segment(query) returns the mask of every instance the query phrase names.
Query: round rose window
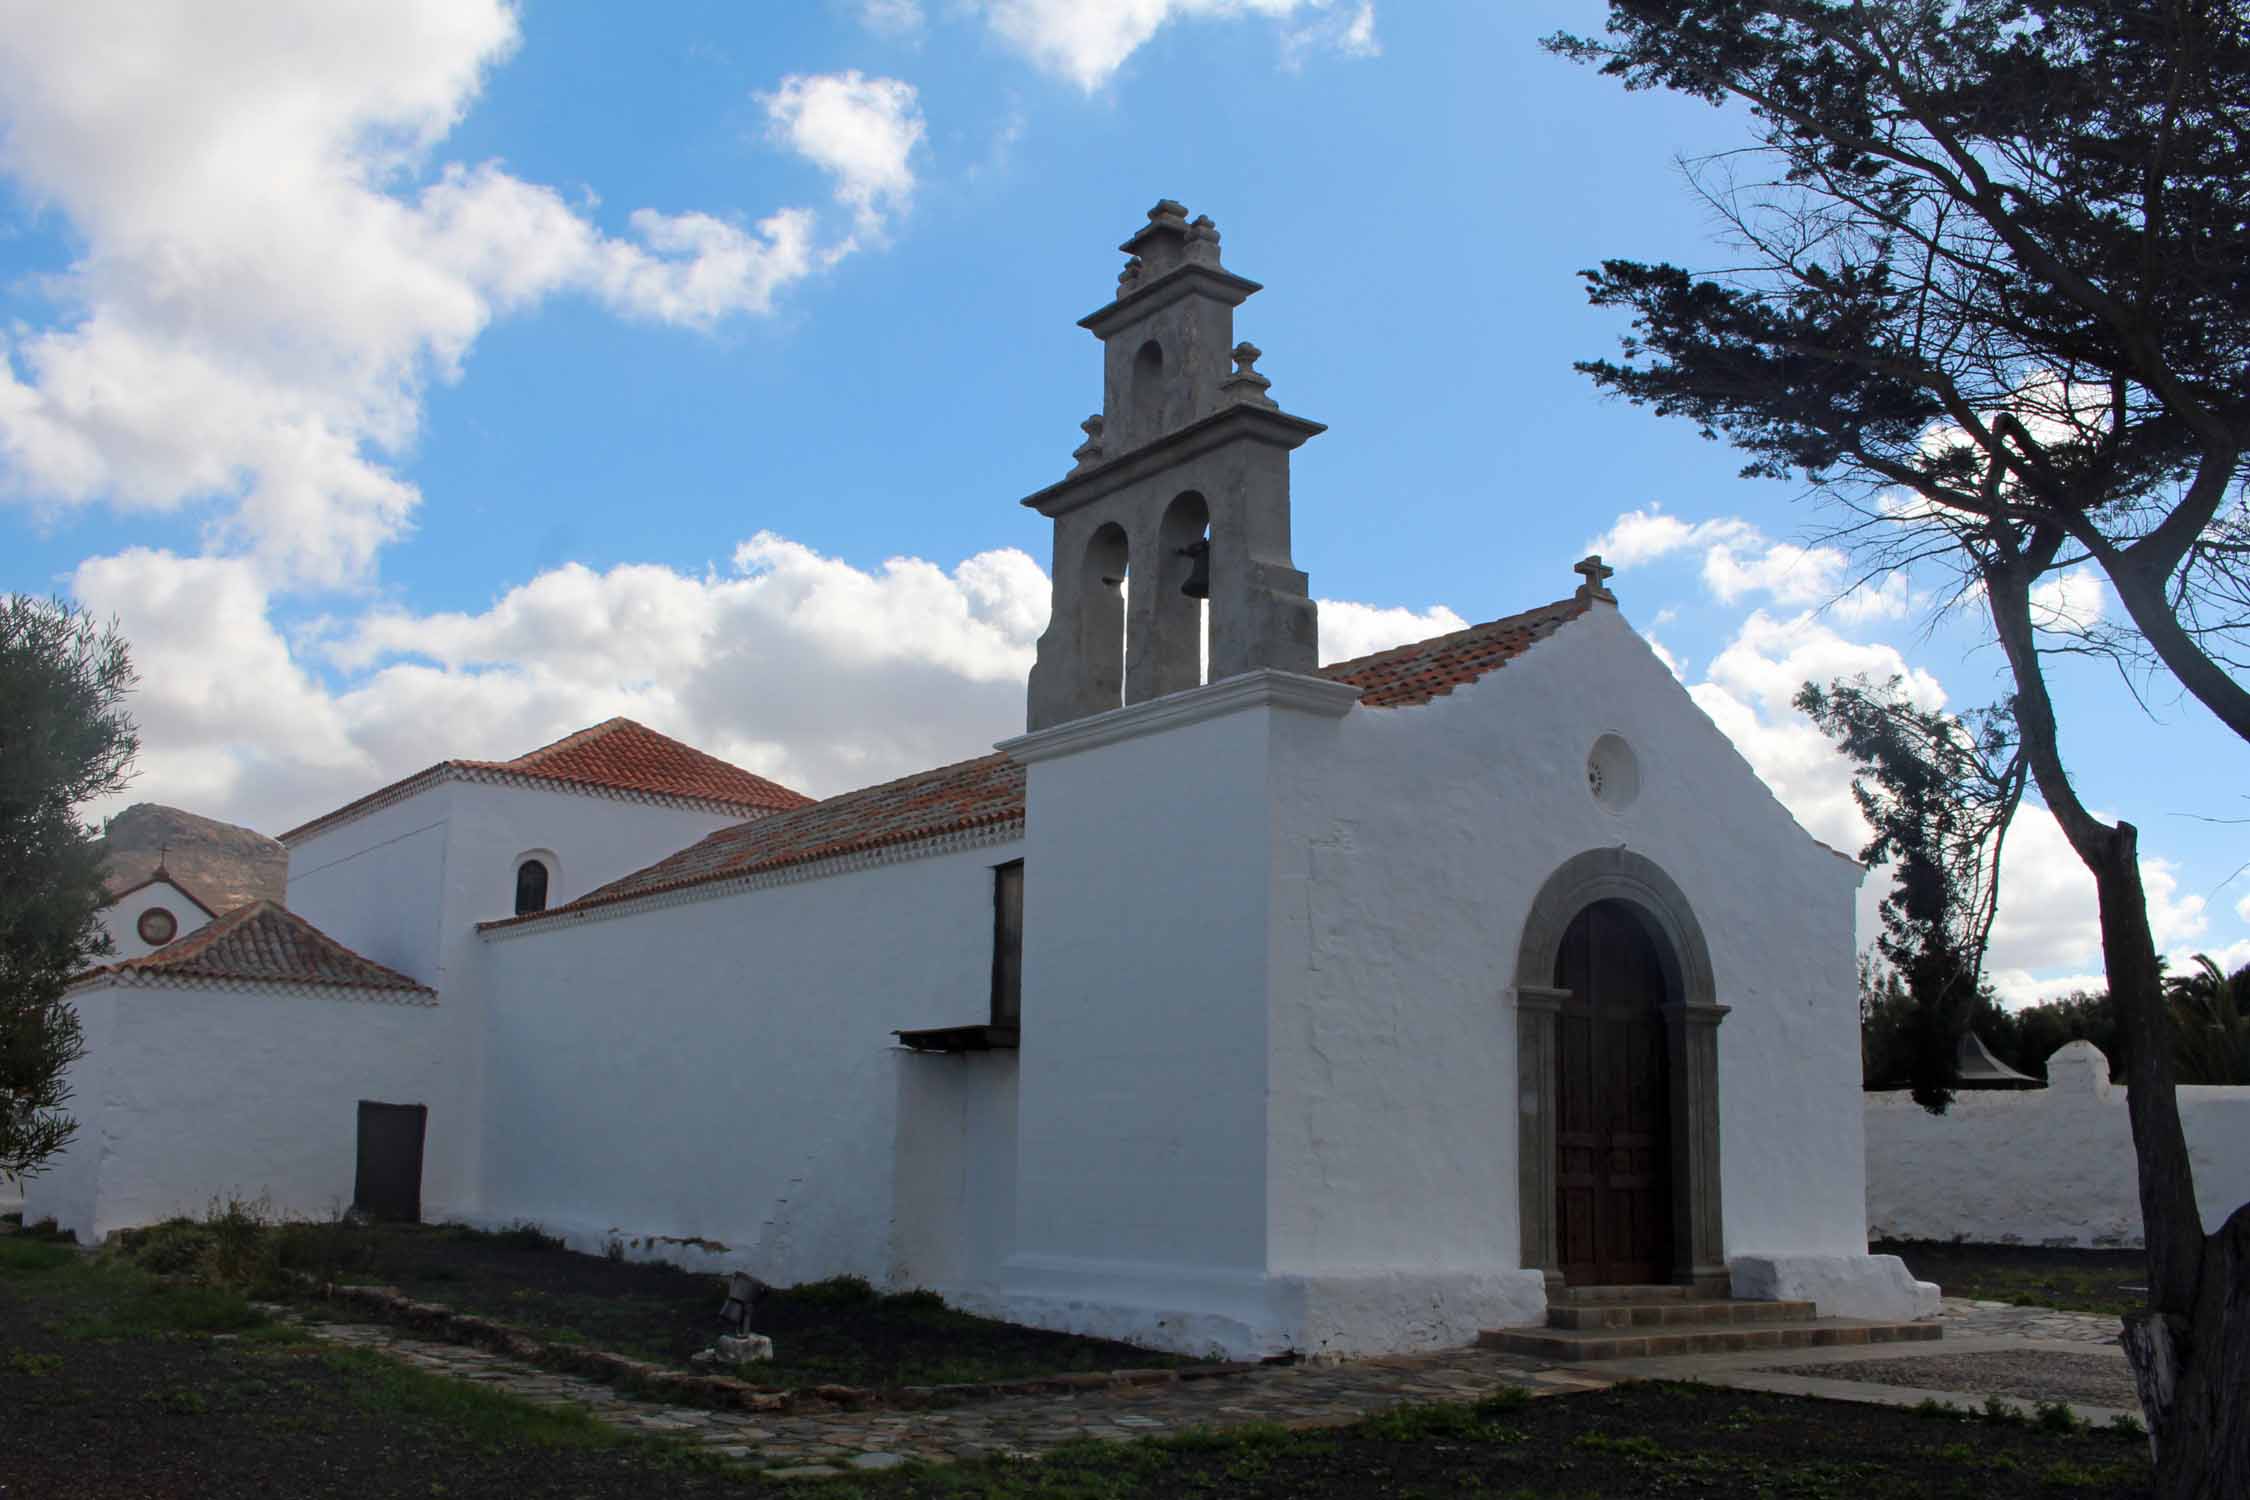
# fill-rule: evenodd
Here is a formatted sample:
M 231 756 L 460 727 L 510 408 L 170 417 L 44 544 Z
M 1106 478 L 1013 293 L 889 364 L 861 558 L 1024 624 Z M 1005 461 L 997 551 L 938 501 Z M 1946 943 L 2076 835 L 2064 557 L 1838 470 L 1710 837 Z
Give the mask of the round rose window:
M 137 925 L 138 934 L 142 941 L 153 946 L 161 946 L 172 940 L 177 932 L 177 922 L 170 910 L 160 907 L 153 907 L 141 913 Z

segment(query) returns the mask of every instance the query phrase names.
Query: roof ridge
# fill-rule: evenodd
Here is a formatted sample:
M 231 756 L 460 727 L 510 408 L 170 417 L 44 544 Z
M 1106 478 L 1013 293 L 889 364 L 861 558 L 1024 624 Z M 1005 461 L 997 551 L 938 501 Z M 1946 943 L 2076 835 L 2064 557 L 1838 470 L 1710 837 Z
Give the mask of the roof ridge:
M 572 731 L 557 739 L 506 761 L 464 761 L 458 763 L 479 766 L 504 766 L 516 769 L 531 768 L 548 756 L 598 740 L 627 727 L 669 738 L 623 715 L 614 715 L 604 721 Z
M 114 905 L 125 898 L 160 882 L 171 885 L 214 921 L 221 915 L 188 886 L 166 868 L 160 862 L 155 871 L 143 879 L 110 895 L 104 905 Z
M 73 984 L 101 978 L 145 974 L 332 987 L 393 990 L 406 989 L 434 994 L 432 987 L 351 949 L 278 902 L 260 896 L 170 944 L 143 956 L 89 969 L 73 977 Z M 213 950 L 248 929 L 269 920 L 274 928 L 263 946 L 310 951 L 238 954 L 230 960 L 210 958 Z M 258 947 L 255 934 L 245 940 Z

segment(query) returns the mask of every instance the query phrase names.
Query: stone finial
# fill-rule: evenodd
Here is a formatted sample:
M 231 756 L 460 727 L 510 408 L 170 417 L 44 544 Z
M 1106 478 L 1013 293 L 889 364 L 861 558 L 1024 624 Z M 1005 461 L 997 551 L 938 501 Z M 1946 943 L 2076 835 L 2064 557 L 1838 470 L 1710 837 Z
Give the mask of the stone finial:
M 1574 593 L 1578 600 L 1599 600 L 1615 604 L 1616 598 L 1606 585 L 1606 580 L 1614 574 L 1615 569 L 1604 565 L 1599 555 L 1593 554 L 1573 565 L 1573 571 L 1581 575 L 1584 580 Z
M 1216 267 L 1220 262 L 1220 236 L 1214 221 L 1207 215 L 1200 215 L 1192 222 L 1187 231 L 1184 247 L 1185 258 L 1192 262 Z
M 1099 414 L 1092 414 L 1080 424 L 1086 439 L 1072 454 L 1078 468 L 1083 468 L 1099 461 L 1103 456 L 1102 438 L 1105 419 Z
M 1143 262 L 1139 256 L 1131 256 L 1121 270 L 1118 279 L 1118 291 L 1121 296 L 1136 285 L 1141 278 L 1144 268 Z
M 1148 217 L 1152 224 L 1169 220 L 1185 223 L 1187 218 L 1187 209 L 1177 201 L 1166 198 L 1161 200 L 1148 211 Z
M 1267 394 L 1271 381 L 1255 369 L 1255 363 L 1264 353 L 1253 344 L 1245 341 L 1235 346 L 1231 353 L 1237 367 L 1235 373 L 1220 384 L 1223 397 L 1228 404 L 1250 404 L 1278 410 L 1277 405 Z

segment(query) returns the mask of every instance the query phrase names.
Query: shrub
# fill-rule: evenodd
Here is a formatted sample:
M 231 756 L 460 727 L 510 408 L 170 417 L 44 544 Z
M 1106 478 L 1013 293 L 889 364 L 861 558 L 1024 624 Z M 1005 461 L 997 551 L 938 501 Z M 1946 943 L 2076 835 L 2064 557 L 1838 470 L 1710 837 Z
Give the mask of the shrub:
M 213 1245 L 213 1237 L 206 1226 L 185 1217 L 177 1217 L 143 1228 L 121 1231 L 117 1236 L 119 1251 L 126 1260 L 152 1273 L 165 1276 L 190 1276 L 200 1271 Z

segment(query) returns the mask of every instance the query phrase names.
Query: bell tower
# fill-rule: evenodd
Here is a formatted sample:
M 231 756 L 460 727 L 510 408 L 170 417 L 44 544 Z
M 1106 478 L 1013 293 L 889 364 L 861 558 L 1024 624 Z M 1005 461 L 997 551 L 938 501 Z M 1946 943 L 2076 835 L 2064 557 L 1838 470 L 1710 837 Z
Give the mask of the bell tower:
M 1218 229 L 1207 216 L 1190 221 L 1182 204 L 1164 199 L 1120 248 L 1129 256 L 1113 301 L 1080 321 L 1104 346 L 1103 410 L 1082 424 L 1086 436 L 1069 476 L 1021 502 L 1054 521 L 1052 615 L 1030 676 L 1027 721 L 1033 731 L 1202 685 L 1202 604 L 1209 608 L 1209 681 L 1263 668 L 1310 674 L 1318 659 L 1316 608 L 1290 556 L 1289 454 L 1325 426 L 1280 411 L 1255 367 L 1262 352 L 1233 338 L 1233 310 L 1261 287 L 1221 266 Z

